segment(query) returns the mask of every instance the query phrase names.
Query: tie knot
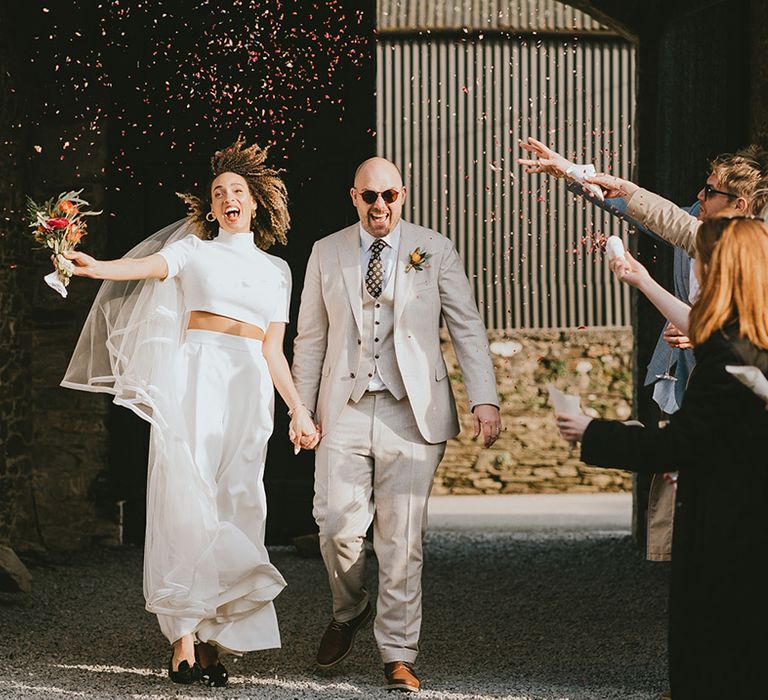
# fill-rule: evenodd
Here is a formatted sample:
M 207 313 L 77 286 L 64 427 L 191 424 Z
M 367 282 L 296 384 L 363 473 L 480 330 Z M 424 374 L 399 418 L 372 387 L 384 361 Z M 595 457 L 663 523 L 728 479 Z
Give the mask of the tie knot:
M 376 239 L 371 245 L 370 248 L 372 255 L 378 256 L 386 245 L 386 242 L 380 239 Z

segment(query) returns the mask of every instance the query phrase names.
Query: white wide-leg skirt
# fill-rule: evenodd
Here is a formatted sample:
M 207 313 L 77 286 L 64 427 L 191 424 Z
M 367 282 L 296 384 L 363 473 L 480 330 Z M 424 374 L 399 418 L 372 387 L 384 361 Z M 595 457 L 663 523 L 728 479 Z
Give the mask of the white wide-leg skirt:
M 232 653 L 279 647 L 280 639 L 273 602 L 286 583 L 270 561 L 264 544 L 266 505 L 263 477 L 267 445 L 273 426 L 274 388 L 258 341 L 215 332 L 192 330 L 187 331 L 173 383 L 178 404 L 167 426 L 152 429 L 145 562 L 145 594 L 148 610 L 157 614 L 161 630 L 171 643 L 188 633 Z

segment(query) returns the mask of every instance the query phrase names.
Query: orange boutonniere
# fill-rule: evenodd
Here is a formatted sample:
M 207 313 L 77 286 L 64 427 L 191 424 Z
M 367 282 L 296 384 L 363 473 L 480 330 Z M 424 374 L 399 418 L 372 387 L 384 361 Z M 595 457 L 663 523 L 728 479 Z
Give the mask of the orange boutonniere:
M 418 247 L 410 253 L 409 252 L 408 261 L 405 270 L 407 272 L 413 269 L 420 271 L 431 266 L 427 261 L 431 256 L 431 254 Z

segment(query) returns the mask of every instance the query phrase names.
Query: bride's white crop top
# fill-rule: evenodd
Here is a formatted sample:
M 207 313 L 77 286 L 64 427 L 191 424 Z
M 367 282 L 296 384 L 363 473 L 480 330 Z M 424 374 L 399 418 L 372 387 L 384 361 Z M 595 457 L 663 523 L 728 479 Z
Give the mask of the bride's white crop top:
M 220 229 L 218 237 L 212 240 L 203 240 L 192 234 L 169 245 L 160 251 L 168 266 L 167 280 L 179 276 L 186 311 L 201 310 L 258 326 L 266 332 L 269 322 L 288 322 L 291 290 L 291 272 L 286 262 L 259 249 L 255 244 L 251 233 L 232 234 Z

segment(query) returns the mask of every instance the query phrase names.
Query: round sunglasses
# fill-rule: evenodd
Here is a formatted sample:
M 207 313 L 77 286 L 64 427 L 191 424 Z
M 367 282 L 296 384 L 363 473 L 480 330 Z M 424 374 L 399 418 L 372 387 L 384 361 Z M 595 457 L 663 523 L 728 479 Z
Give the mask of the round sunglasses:
M 391 188 L 381 192 L 377 192 L 372 190 L 363 190 L 361 193 L 358 189 L 358 192 L 365 203 L 369 205 L 375 203 L 380 195 L 385 203 L 391 204 L 398 199 L 400 193 L 399 189 Z

